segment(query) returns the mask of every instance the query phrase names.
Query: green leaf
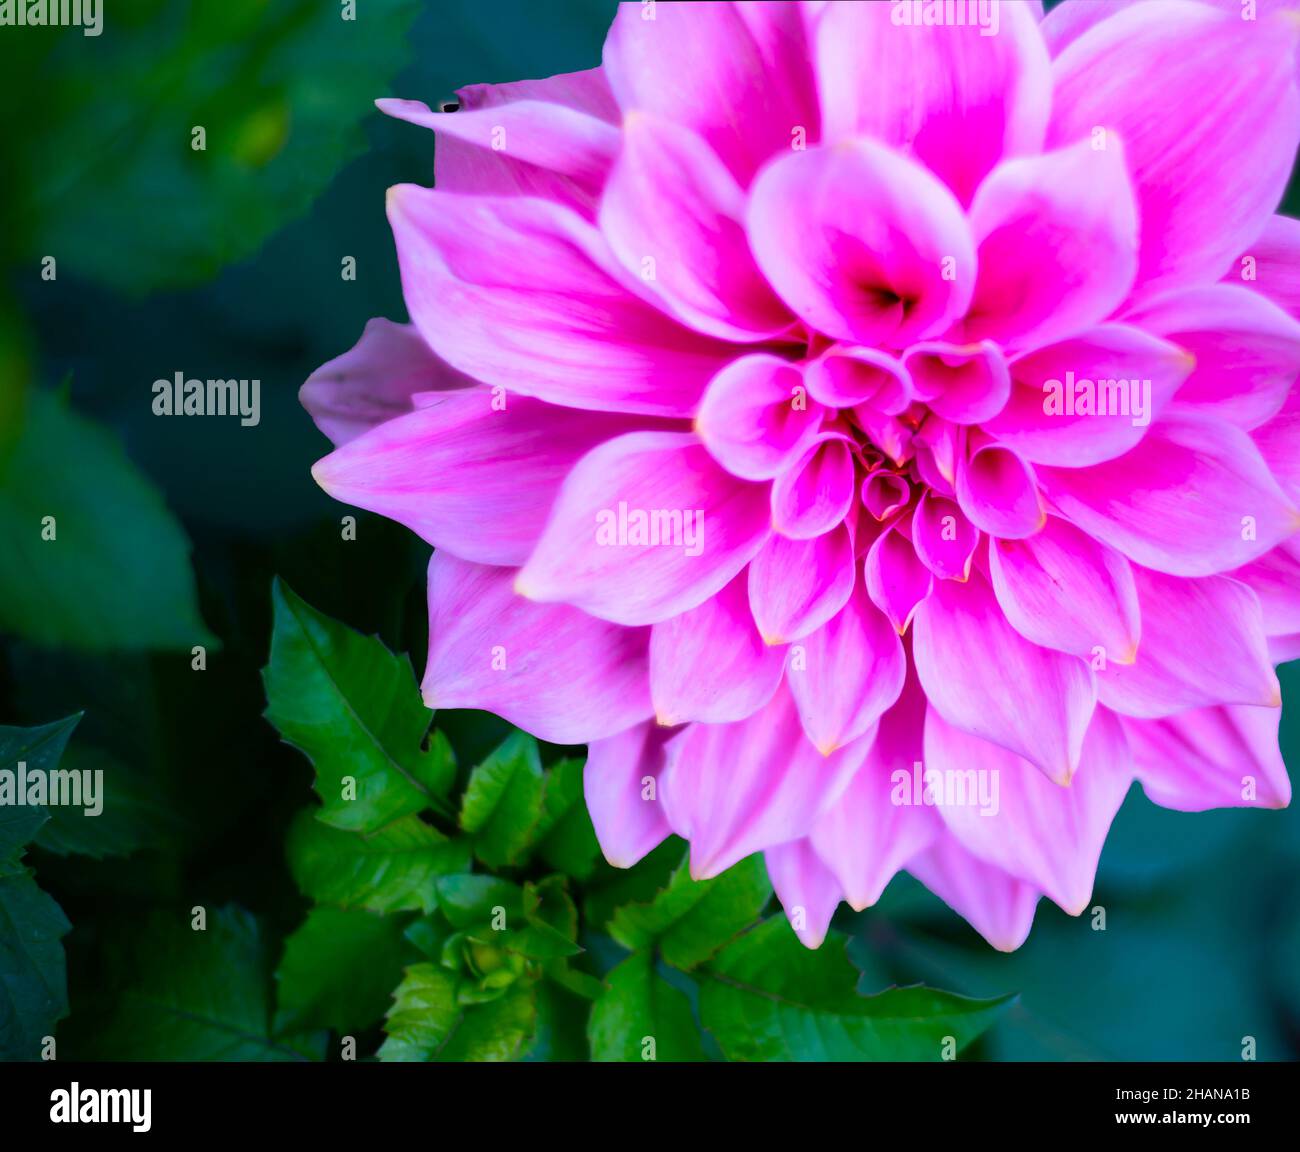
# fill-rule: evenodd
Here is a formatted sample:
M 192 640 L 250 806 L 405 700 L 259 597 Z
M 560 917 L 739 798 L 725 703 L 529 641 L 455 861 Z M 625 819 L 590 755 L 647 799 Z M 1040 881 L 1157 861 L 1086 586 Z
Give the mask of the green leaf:
M 272 1028 L 272 988 L 269 947 L 254 918 L 239 907 L 210 909 L 205 931 L 193 931 L 188 914 L 156 918 L 136 942 L 134 981 L 115 998 L 112 1016 L 96 1036 L 97 1056 L 120 1060 L 221 1061 L 290 1061 L 322 1058 L 325 1034 L 276 1034 Z
M 607 930 L 616 941 L 634 952 L 657 943 L 664 960 L 676 967 L 689 970 L 704 961 L 759 918 L 772 893 L 763 858 L 757 853 L 727 870 L 721 876 L 705 881 L 692 881 L 685 862 L 674 875 L 669 885 L 649 903 L 629 905 L 617 910 Z
M 46 725 L 29 728 L 0 726 L 0 773 L 14 773 L 15 789 L 18 762 L 25 762 L 29 773 L 38 772 L 47 774 L 57 768 L 71 734 L 82 717 L 79 713 Z M 33 840 L 49 816 L 45 806 L 20 804 L 16 795 L 11 801 L 0 805 L 0 863 L 16 859 L 21 849 Z
M 404 916 L 381 916 L 365 910 L 347 910 L 324 906 L 311 909 L 305 922 L 287 939 L 276 977 L 278 988 L 276 1027 L 281 1032 L 322 1026 L 343 1033 L 362 1031 L 383 1017 L 394 987 L 401 978 L 404 953 L 403 936 Z
M 436 882 L 437 903 L 446 919 L 456 929 L 491 927 L 497 908 L 503 910 L 507 923 L 516 918 L 522 918 L 524 913 L 524 894 L 522 889 L 506 880 L 486 875 L 464 873 L 445 875 Z
M 61 267 L 119 288 L 141 291 L 203 282 L 226 264 L 254 254 L 280 225 L 304 212 L 342 165 L 366 144 L 359 124 L 407 61 L 407 31 L 419 7 L 415 0 L 359 0 L 356 20 L 343 20 L 338 2 L 279 0 L 275 3 L 195 3 L 166 5 L 154 18 L 99 38 L 65 37 L 41 74 L 43 99 L 35 110 L 36 128 L 25 141 L 27 200 L 19 205 L 31 256 L 57 252 Z M 192 148 L 194 126 L 205 129 L 205 149 Z
M 602 855 L 584 800 L 582 779 L 584 766 L 582 760 L 564 759 L 546 769 L 542 814 L 535 832 L 536 853 L 554 869 L 581 880 L 589 879 Z
M 97 859 L 127 855 L 141 848 L 159 846 L 176 835 L 181 825 L 169 807 L 159 799 L 155 787 L 135 771 L 97 748 L 72 745 L 63 757 L 63 767 L 76 771 L 101 773 L 100 788 L 102 811 L 93 817 L 80 807 L 53 806 L 48 809 L 50 818 L 36 836 L 35 843 L 43 850 L 59 856 L 80 855 Z
M 535 1032 L 537 1012 L 534 987 L 518 984 L 487 1003 L 461 1004 L 457 995 L 460 981 L 454 974 L 432 963 L 412 965 L 397 989 L 385 1028 L 388 1037 L 379 1051 L 381 1061 L 507 1061 L 517 1059 L 527 1051 Z
M 65 960 L 61 939 L 72 927 L 57 903 L 37 886 L 30 871 L 15 862 L 0 861 L 0 1061 L 41 1060 L 42 1037 L 53 1034 L 54 1023 L 68 1014 Z
M 774 917 L 727 945 L 701 973 L 700 1017 L 729 1060 L 938 1060 L 944 1058 L 949 1037 L 959 1051 L 991 1025 L 1016 997 L 975 1000 L 924 987 L 894 988 L 872 996 L 861 996 L 854 990 L 858 974 L 846 957 L 844 940 L 832 934 L 818 950 L 804 949 L 783 917 Z
M 474 837 L 475 853 L 487 867 L 498 868 L 515 863 L 531 844 L 542 815 L 543 777 L 536 740 L 524 733 L 514 732 L 473 770 L 462 801 L 460 826 Z
M 376 637 L 365 637 L 311 607 L 278 578 L 273 585 L 274 626 L 270 657 L 263 676 L 269 702 L 265 714 L 286 741 L 309 757 L 316 772 L 316 789 L 322 801 L 319 819 L 338 828 L 371 832 L 401 817 L 427 808 L 448 815 L 447 798 L 454 782 L 455 760 L 443 734 L 434 732 L 427 748 L 422 747 L 433 714 L 423 705 L 408 658 L 392 654 Z
M 87 649 L 182 649 L 215 643 L 199 617 L 187 538 L 152 483 L 133 465 L 113 437 L 70 410 L 65 403 L 48 392 L 32 391 L 26 424 L 0 488 L 0 594 L 0 628 L 44 645 Z M 54 539 L 42 539 L 44 529 L 52 522 Z
M 289 865 L 299 888 L 316 902 L 380 912 L 407 910 L 431 911 L 435 906 L 435 881 L 441 875 L 464 871 L 469 865 L 468 845 L 448 839 L 415 816 L 406 816 L 372 833 L 344 832 L 321 823 L 305 810 L 295 819 L 288 836 Z
M 588 1030 L 592 1059 L 602 1061 L 697 1061 L 706 1059 L 702 1043 L 688 1000 L 684 993 L 666 983 L 655 971 L 653 959 L 649 953 L 636 953 L 611 970 L 605 978 L 606 990 L 592 1007 Z

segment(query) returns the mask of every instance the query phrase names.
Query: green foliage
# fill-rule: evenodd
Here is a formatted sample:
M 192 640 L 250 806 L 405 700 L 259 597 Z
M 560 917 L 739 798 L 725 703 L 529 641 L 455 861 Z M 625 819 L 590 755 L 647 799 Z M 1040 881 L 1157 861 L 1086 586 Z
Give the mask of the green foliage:
M 277 1028 L 282 1031 L 295 1028 L 325 1027 L 343 1033 L 364 1029 L 385 1012 L 393 988 L 401 976 L 403 959 L 410 947 L 404 939 L 402 917 L 379 915 L 363 909 L 344 909 L 323 905 L 311 909 L 305 922 L 287 938 L 276 978 L 278 990 Z
M 379 1022 L 387 992 L 392 996 L 376 1056 L 385 1061 L 502 1060 L 553 1058 L 612 1060 L 704 1060 L 712 1049 L 734 1059 L 940 1059 L 945 1036 L 964 1047 L 995 1019 L 1005 1001 L 973 1001 L 917 987 L 861 997 L 840 936 L 833 935 L 819 953 L 802 948 L 779 911 L 771 915 L 772 889 L 759 855 L 708 881 L 692 881 L 677 841 L 656 852 L 626 874 L 603 863 L 581 796 L 581 762 L 569 758 L 545 766 L 543 750 L 531 736 L 514 731 L 469 771 L 458 805 L 412 761 L 428 723 L 408 665 L 382 647 L 327 618 L 277 583 L 275 632 L 266 677 L 269 720 L 313 761 L 324 807 L 300 811 L 288 834 L 288 857 L 294 880 L 315 906 L 287 943 L 279 971 L 279 1027 L 326 1027 L 355 1034 Z M 360 763 L 356 792 L 321 788 Z M 445 816 L 452 806 L 460 813 L 455 827 Z
M 468 846 L 450 840 L 414 815 L 403 817 L 372 833 L 346 832 L 323 824 L 305 809 L 290 829 L 287 848 L 292 873 L 300 888 L 315 901 L 347 908 L 364 908 L 373 911 L 430 910 L 434 905 L 434 879 L 441 874 L 463 870 L 469 863 Z
M 771 919 L 742 935 L 722 950 L 704 974 L 700 1005 L 701 1020 L 730 1060 L 937 1060 L 950 1057 L 978 1037 L 1012 1001 L 1011 996 L 981 1002 L 922 987 L 892 989 L 865 998 L 854 989 L 859 975 L 847 959 L 843 939 L 830 938 L 818 951 L 804 949 L 784 919 Z M 946 1037 L 953 1037 L 954 1052 L 944 1052 Z
M 652 952 L 636 952 L 608 973 L 605 981 L 607 989 L 592 1009 L 588 1029 L 592 1059 L 604 1061 L 632 1061 L 650 1058 L 667 1061 L 704 1060 L 704 1050 L 688 999 L 683 992 L 667 984 L 655 970 Z
M 188 540 L 158 493 L 129 460 L 113 438 L 72 411 L 66 401 L 49 392 L 34 390 L 29 397 L 26 418 L 0 486 L 0 631 L 16 633 L 42 644 L 89 649 L 182 649 L 214 643 L 198 614 Z
M 472 771 L 459 814 L 461 828 L 473 837 L 476 857 L 488 867 L 500 867 L 515 863 L 532 842 L 542 817 L 544 781 L 536 742 L 522 733 L 515 733 Z
M 196 929 L 189 914 L 154 918 L 126 960 L 132 977 L 116 996 L 111 1015 L 97 1037 L 98 1055 L 120 1059 L 281 1062 L 322 1058 L 325 1034 L 303 1032 L 277 1033 L 273 1026 L 272 946 L 255 918 L 237 907 L 209 910 L 204 928 Z
M 308 0 L 226 4 L 181 0 L 127 29 L 115 25 L 121 11 L 111 4 L 103 37 L 67 37 L 46 60 L 39 101 L 27 102 L 37 120 L 22 157 L 27 197 L 18 204 L 29 257 L 54 252 L 69 270 L 127 291 L 173 287 L 207 280 L 225 264 L 252 254 L 275 229 L 307 208 L 333 175 L 365 143 L 359 125 L 403 63 L 406 30 L 419 8 L 417 0 L 362 0 L 356 20 L 343 21 L 339 3 Z M 203 129 L 202 149 L 195 148 L 195 128 Z
M 424 808 L 446 813 L 446 798 L 455 777 L 455 760 L 445 737 L 437 733 L 424 745 L 432 714 L 422 703 L 408 659 L 391 654 L 377 638 L 363 636 L 311 608 L 282 581 L 276 580 L 272 592 L 274 620 L 270 659 L 263 675 L 269 702 L 265 714 L 285 740 L 307 754 L 316 771 L 316 789 L 322 803 L 318 818 L 339 828 L 371 832 Z
M 16 795 L 0 807 L 0 1060 L 40 1060 L 43 1037 L 53 1034 L 55 1022 L 67 1014 L 66 964 L 61 940 L 72 927 L 58 904 L 36 885 L 33 871 L 23 863 L 24 850 L 48 819 L 47 808 L 20 803 Z M 0 771 L 15 772 L 20 761 L 25 763 L 29 773 L 54 771 L 81 716 L 73 717 L 31 729 L 0 727 Z

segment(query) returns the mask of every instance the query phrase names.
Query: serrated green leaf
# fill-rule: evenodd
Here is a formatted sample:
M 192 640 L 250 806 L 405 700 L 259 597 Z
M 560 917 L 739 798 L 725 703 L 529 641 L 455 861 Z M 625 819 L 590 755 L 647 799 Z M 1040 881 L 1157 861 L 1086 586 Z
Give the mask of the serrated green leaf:
M 252 255 L 282 224 L 304 212 L 343 164 L 365 146 L 360 124 L 407 59 L 407 31 L 420 6 L 413 0 L 359 0 L 355 19 L 344 20 L 339 2 L 279 0 L 275 3 L 178 3 L 127 29 L 116 26 L 130 17 L 109 11 L 109 34 L 101 38 L 65 37 L 41 73 L 43 98 L 24 148 L 27 174 L 16 206 L 30 254 L 58 253 L 61 267 L 120 289 L 139 291 L 203 282 L 227 263 Z M 193 127 L 204 128 L 203 149 L 194 149 Z M 93 118 L 75 112 L 95 107 Z
M 66 748 L 69 737 L 82 717 L 78 714 L 45 725 L 28 728 L 0 726 L 0 772 L 14 772 L 15 787 L 18 762 L 25 762 L 29 772 L 48 773 L 56 768 Z M 34 839 L 48 818 L 46 807 L 10 802 L 0 805 L 0 862 L 17 859 L 21 850 Z
M 401 977 L 404 952 L 403 933 L 406 917 L 394 915 L 384 916 L 361 909 L 345 909 L 323 906 L 311 909 L 304 923 L 287 938 L 276 976 L 278 1012 L 275 1025 L 279 1033 L 323 1026 L 342 1033 L 364 1030 L 382 1018 L 389 1003 L 392 990 Z
M 590 878 L 602 854 L 584 801 L 582 778 L 584 762 L 565 758 L 546 769 L 542 816 L 535 834 L 536 854 L 553 868 L 582 881 Z
M 95 1056 L 122 1060 L 217 1061 L 287 1061 L 323 1058 L 325 1033 L 276 1034 L 272 1028 L 272 983 L 270 971 L 270 948 L 255 919 L 241 908 L 216 908 L 208 911 L 206 931 L 193 931 L 189 912 L 156 917 L 135 943 L 134 980 L 116 996 L 111 1017 L 95 1038 Z
M 605 991 L 592 1007 L 588 1028 L 592 1059 L 602 1061 L 697 1061 L 705 1059 L 702 1042 L 685 993 L 667 984 L 655 971 L 653 959 L 649 953 L 636 953 L 611 970 L 605 978 Z
M 959 1051 L 985 1031 L 1015 998 L 1010 996 L 992 1000 L 975 1000 L 924 987 L 895 988 L 868 997 L 855 991 L 857 973 L 846 956 L 844 939 L 831 934 L 819 950 L 808 950 L 799 943 L 784 917 L 774 917 L 728 944 L 701 973 L 700 1018 L 728 1059 L 757 1061 L 940 1060 L 946 1057 L 948 1037 Z
M 346 832 L 321 823 L 305 810 L 295 819 L 288 836 L 289 865 L 299 888 L 316 902 L 379 912 L 410 910 L 431 911 L 435 906 L 435 883 L 439 876 L 464 871 L 469 865 L 468 845 L 448 839 L 415 816 L 405 816 L 372 833 Z
M 29 394 L 26 422 L 0 485 L 0 595 L 0 631 L 16 633 L 39 644 L 91 650 L 187 649 L 216 643 L 200 618 L 187 538 L 155 487 L 133 464 L 113 437 L 71 410 L 63 400 L 36 389 Z M 47 517 L 53 517 L 54 539 L 42 539 Z
M 459 980 L 454 974 L 434 964 L 411 965 L 397 990 L 385 1027 L 387 1037 L 379 1052 L 382 1061 L 505 1061 L 517 1059 L 527 1051 L 536 1027 L 535 988 L 518 984 L 490 1002 L 465 1005 L 458 1001 Z
M 423 704 L 408 658 L 392 654 L 376 637 L 365 637 L 311 607 L 278 578 L 273 584 L 274 628 L 269 661 L 263 673 L 268 699 L 265 715 L 286 741 L 307 755 L 316 772 L 316 788 L 322 803 L 319 819 L 338 828 L 371 832 L 399 818 L 426 808 L 449 815 L 447 799 L 454 782 L 455 764 L 449 744 L 441 733 L 433 732 L 427 749 L 422 747 L 433 714 Z
M 543 777 L 536 740 L 524 733 L 514 732 L 472 771 L 462 802 L 459 825 L 474 837 L 475 853 L 487 867 L 498 868 L 515 863 L 531 844 L 542 815 Z
M 690 969 L 706 960 L 727 942 L 756 921 L 773 893 L 762 856 L 757 853 L 727 870 L 721 876 L 705 881 L 692 881 L 685 863 L 678 869 L 668 886 L 649 903 L 629 905 L 617 910 L 609 924 L 608 933 L 623 946 L 636 952 L 656 944 L 664 960 L 676 967 Z
M 58 904 L 36 884 L 31 871 L 12 861 L 0 861 L 0 1061 L 34 1061 L 42 1058 L 42 1037 L 53 1034 L 55 1022 L 68 1014 L 66 971 L 62 937 L 72 928 Z

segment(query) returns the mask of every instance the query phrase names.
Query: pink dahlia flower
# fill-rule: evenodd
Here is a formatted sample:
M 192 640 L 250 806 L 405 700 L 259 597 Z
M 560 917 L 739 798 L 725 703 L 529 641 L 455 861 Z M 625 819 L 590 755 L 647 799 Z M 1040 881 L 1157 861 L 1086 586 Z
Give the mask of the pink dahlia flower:
M 453 113 L 382 100 L 384 111 L 436 131 L 435 188 L 394 187 L 388 201 L 411 326 L 373 320 L 356 348 L 313 374 L 303 400 L 337 447 L 314 472 L 336 498 L 402 522 L 433 545 L 426 697 L 431 707 L 489 709 L 549 742 L 589 744 L 586 801 L 608 860 L 629 866 L 672 832 L 689 841 L 692 873 L 707 878 L 760 851 L 797 932 L 817 946 L 839 901 L 866 908 L 899 869 L 913 874 L 1002 950 L 1023 942 L 1042 894 L 1075 915 L 1087 907 L 1105 834 L 1133 781 L 1170 809 L 1287 805 L 1291 791 L 1278 749 L 1279 688 L 1272 665 L 1300 654 L 1300 223 L 1275 216 L 1300 135 L 1294 19 L 1262 0 L 1257 14 L 1234 0 L 1065 3 L 1044 19 L 1037 3 L 630 3 L 616 15 L 599 68 L 547 80 L 465 88 Z

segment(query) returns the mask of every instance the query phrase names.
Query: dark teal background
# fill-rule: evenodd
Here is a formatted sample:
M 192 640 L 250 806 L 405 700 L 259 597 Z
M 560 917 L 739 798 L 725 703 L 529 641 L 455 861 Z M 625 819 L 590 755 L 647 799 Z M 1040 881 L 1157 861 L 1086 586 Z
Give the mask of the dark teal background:
M 339 508 L 314 487 L 308 468 L 328 447 L 296 400 L 297 389 L 314 367 L 352 346 L 370 316 L 406 319 L 383 201 L 389 184 L 432 181 L 433 134 L 359 107 L 363 150 L 337 170 L 307 211 L 280 224 L 248 255 L 241 250 L 239 196 L 257 198 L 258 166 L 211 183 L 182 182 L 161 159 L 126 183 L 110 178 L 59 210 L 81 214 L 71 233 L 84 250 L 52 284 L 43 282 L 21 235 L 4 240 L 6 339 L 31 351 L 26 386 L 52 388 L 67 380 L 74 408 L 112 432 L 179 517 L 193 545 L 203 616 L 223 643 L 202 679 L 188 673 L 188 654 L 83 653 L 7 638 L 0 649 L 0 723 L 33 724 L 85 709 L 74 743 L 122 764 L 158 790 L 169 812 L 149 850 L 92 864 L 35 853 L 38 878 L 67 911 L 72 1018 L 63 1031 L 73 1052 L 94 1014 L 105 950 L 132 934 L 154 908 L 238 902 L 287 931 L 302 909 L 283 863 L 284 828 L 308 790 L 310 770 L 260 719 L 271 577 L 278 572 L 317 607 L 410 653 L 419 670 L 424 649 L 423 546 L 394 525 L 362 514 L 356 543 L 339 539 Z M 915 980 L 981 996 L 1019 990 L 1023 999 L 978 1047 L 983 1058 L 1239 1060 L 1244 1036 L 1255 1037 L 1261 1060 L 1300 1057 L 1300 814 L 1250 811 L 1183 815 L 1155 809 L 1136 788 L 1116 823 L 1102 860 L 1094 902 L 1107 910 L 1104 933 L 1043 903 L 1030 941 L 1014 956 L 996 954 L 918 885 L 900 877 L 877 908 L 842 922 L 854 931 L 864 990 Z M 81 117 L 102 127 L 77 139 L 89 164 L 123 145 L 111 126 L 155 119 L 199 71 L 211 79 L 204 106 L 218 129 L 226 87 L 232 106 L 248 99 L 251 81 L 236 55 L 198 48 L 184 73 L 148 94 L 154 108 L 121 86 L 72 88 L 67 78 L 172 21 L 188 19 L 189 4 L 107 2 L 106 31 L 98 41 L 59 31 L 36 53 L 4 29 L 0 154 L 5 160 L 4 219 L 24 223 L 40 213 L 38 140 L 47 121 Z M 537 77 L 594 66 L 612 9 L 608 3 L 444 0 L 422 6 L 408 40 L 390 47 L 412 61 L 390 86 L 373 91 L 437 103 L 465 83 Z M 194 377 L 258 377 L 262 383 L 262 424 L 249 430 L 232 420 L 159 419 L 151 414 L 151 383 L 178 371 Z M 235 261 L 211 276 L 177 256 L 176 279 L 197 278 L 196 286 L 160 289 L 132 282 L 167 254 L 169 229 L 183 220 L 205 238 L 228 229 Z M 349 68 L 347 57 L 298 62 L 317 71 L 315 88 L 269 87 L 266 99 L 287 112 L 291 140 L 301 108 Z M 1285 669 L 1284 753 L 1300 765 L 1300 665 Z M 505 728 L 488 717 L 446 718 L 463 753 L 481 753 Z M 154 246 L 104 274 L 124 231 L 153 235 Z M 340 279 L 340 259 L 358 261 L 356 282 Z

